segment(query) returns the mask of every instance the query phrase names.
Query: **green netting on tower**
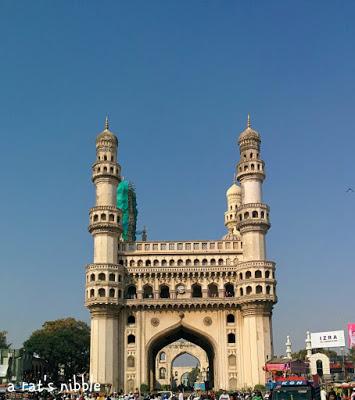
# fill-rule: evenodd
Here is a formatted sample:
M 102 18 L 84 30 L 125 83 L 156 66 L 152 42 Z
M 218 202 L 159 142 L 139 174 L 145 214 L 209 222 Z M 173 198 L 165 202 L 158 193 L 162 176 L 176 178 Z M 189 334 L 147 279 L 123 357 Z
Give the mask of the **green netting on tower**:
M 118 186 L 117 191 L 117 206 L 122 212 L 122 225 L 123 231 L 122 236 L 124 241 L 136 241 L 136 230 L 137 214 L 138 214 L 136 201 L 136 197 L 135 190 L 132 184 L 125 180 L 122 180 Z

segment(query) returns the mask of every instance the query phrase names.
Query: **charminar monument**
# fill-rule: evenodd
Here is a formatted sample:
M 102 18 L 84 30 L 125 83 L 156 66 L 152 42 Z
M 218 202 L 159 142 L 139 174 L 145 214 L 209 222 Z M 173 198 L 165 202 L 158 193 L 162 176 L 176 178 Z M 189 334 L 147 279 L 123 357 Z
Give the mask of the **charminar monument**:
M 92 167 L 92 178 L 96 191 L 96 204 L 90 211 L 90 221 L 89 230 L 94 240 L 94 260 L 86 268 L 86 298 L 85 303 L 91 315 L 90 381 L 110 386 L 112 391 L 132 391 L 143 383 L 154 389 L 159 379 L 156 375 L 157 358 L 163 348 L 179 339 L 184 339 L 198 346 L 207 354 L 209 387 L 228 389 L 253 387 L 257 384 L 265 384 L 264 364 L 273 357 L 272 326 L 272 310 L 276 300 L 275 263 L 268 260 L 266 255 L 265 236 L 270 226 L 269 217 L 269 208 L 262 200 L 262 186 L 265 176 L 265 165 L 260 152 L 260 135 L 252 127 L 248 116 L 247 128 L 239 135 L 238 143 L 240 156 L 235 175 L 237 180 L 226 192 L 227 208 L 223 218 L 228 232 L 221 240 L 169 241 L 146 241 L 126 242 L 122 240 L 121 210 L 117 208 L 117 187 L 121 179 L 121 168 L 118 162 L 118 139 L 110 130 L 107 118 L 105 128 L 96 138 L 96 159 Z

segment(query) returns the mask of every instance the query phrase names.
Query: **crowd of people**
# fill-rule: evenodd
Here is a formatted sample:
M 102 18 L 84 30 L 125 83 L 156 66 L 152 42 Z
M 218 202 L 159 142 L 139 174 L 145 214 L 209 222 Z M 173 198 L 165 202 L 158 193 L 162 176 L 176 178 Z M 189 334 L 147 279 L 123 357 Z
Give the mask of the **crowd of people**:
M 89 393 L 85 394 L 71 393 L 63 393 L 55 395 L 51 394 L 35 393 L 28 393 L 21 399 L 36 400 L 270 400 L 270 392 L 266 392 L 256 391 L 252 392 L 248 391 L 231 392 L 223 391 L 216 392 L 212 391 L 184 392 L 173 393 L 168 391 L 154 392 L 149 394 L 141 395 L 137 388 L 134 392 L 124 393 L 113 393 L 109 395 L 101 393 Z M 320 389 L 320 400 L 344 400 L 343 396 L 342 396 L 333 389 L 327 391 L 325 386 Z M 19 394 L 16 396 L 11 396 L 3 394 L 0 394 L 0 400 L 13 400 L 20 399 Z M 352 389 L 351 395 L 346 400 L 355 400 L 355 388 Z

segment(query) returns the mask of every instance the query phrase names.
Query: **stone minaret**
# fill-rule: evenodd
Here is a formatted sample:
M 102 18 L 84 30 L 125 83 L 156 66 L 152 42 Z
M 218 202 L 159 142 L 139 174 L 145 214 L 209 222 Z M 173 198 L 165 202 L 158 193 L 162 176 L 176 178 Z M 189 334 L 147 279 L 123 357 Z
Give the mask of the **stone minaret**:
M 238 223 L 237 220 L 237 210 L 241 203 L 241 188 L 234 182 L 226 192 L 227 204 L 227 210 L 224 215 L 225 221 L 225 225 L 228 231 L 227 235 L 226 235 L 225 239 L 239 238 L 239 232 L 237 228 Z
M 287 336 L 287 339 L 285 344 L 286 348 L 286 358 L 291 359 L 292 359 L 292 343 L 290 337 L 291 336 Z
M 119 310 L 123 295 L 123 266 L 118 264 L 118 241 L 122 232 L 121 221 L 121 211 L 116 207 L 117 187 L 120 180 L 120 166 L 117 162 L 117 152 L 118 142 L 117 138 L 109 129 L 109 123 L 106 117 L 105 128 L 96 138 L 96 160 L 92 167 L 92 178 L 96 191 L 96 204 L 90 211 L 90 219 L 89 232 L 93 235 L 94 247 L 94 257 L 93 264 L 88 265 L 86 271 L 86 307 L 90 310 L 91 317 L 90 382 L 111 386 L 111 390 L 118 390 L 118 367 L 119 359 L 118 355 L 119 337 Z
M 276 303 L 274 271 L 276 265 L 266 259 L 265 236 L 270 226 L 269 219 L 269 207 L 263 203 L 262 194 L 262 184 L 265 178 L 264 162 L 260 156 L 260 135 L 251 128 L 250 117 L 248 116 L 247 128 L 240 134 L 238 142 L 240 151 L 240 160 L 236 168 L 236 176 L 241 185 L 242 197 L 242 202 L 237 211 L 237 227 L 242 236 L 243 256 L 243 261 L 238 264 L 239 276 L 239 294 L 241 302 L 242 329 L 241 342 L 241 355 L 249 366 L 242 373 L 241 382 L 247 382 L 254 385 L 265 381 L 264 364 L 273 357 L 272 330 L 271 316 L 273 304 Z
M 311 335 L 309 331 L 307 331 L 306 334 L 306 341 L 305 339 L 306 347 L 306 352 L 307 350 L 306 356 L 308 360 L 312 355 L 312 348 L 311 339 Z

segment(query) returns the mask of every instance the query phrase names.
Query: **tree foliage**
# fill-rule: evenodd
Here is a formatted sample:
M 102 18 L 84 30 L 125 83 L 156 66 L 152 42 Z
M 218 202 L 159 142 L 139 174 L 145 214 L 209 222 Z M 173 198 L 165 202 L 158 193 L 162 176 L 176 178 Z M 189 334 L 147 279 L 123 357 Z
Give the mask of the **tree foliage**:
M 194 367 L 188 374 L 188 383 L 189 387 L 193 387 L 199 375 L 200 371 L 201 370 L 197 367 Z
M 355 346 L 353 346 L 349 351 L 349 356 L 351 360 L 351 361 L 355 363 Z
M 32 333 L 30 337 L 24 344 L 25 350 L 30 353 L 36 353 L 48 363 L 48 373 L 55 382 L 58 382 L 59 370 L 63 369 L 63 378 L 66 380 L 73 376 L 88 371 L 89 364 L 90 329 L 86 323 L 78 321 L 73 318 L 66 318 L 53 321 L 48 321 L 43 324 L 42 328 Z
M 149 393 L 149 387 L 146 383 L 142 383 L 140 386 L 140 390 L 141 394 L 144 394 Z
M 0 349 L 8 349 L 10 346 L 11 345 L 7 343 L 7 332 L 5 331 L 0 331 Z
M 335 351 L 326 349 L 314 349 L 314 353 L 321 353 L 327 355 L 330 359 L 334 359 L 337 357 L 337 353 Z M 292 353 L 292 359 L 306 360 L 307 351 L 306 349 L 302 349 L 302 350 L 297 351 L 299 352 Z

